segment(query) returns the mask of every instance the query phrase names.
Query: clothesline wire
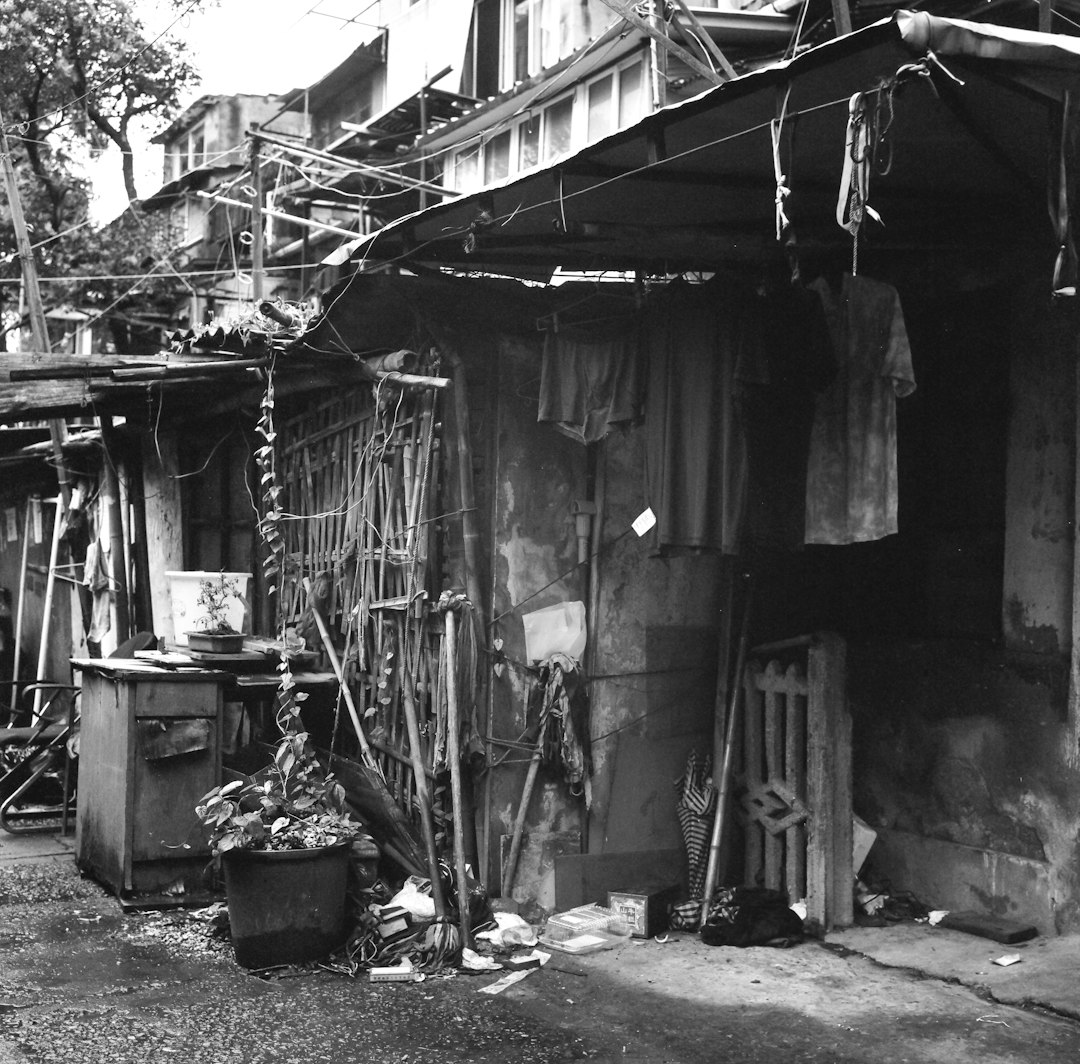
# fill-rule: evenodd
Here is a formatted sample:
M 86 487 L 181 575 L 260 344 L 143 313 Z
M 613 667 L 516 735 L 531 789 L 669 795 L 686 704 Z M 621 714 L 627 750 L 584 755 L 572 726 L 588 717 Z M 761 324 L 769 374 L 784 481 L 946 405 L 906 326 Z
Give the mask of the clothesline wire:
M 683 151 L 620 173 L 597 182 L 586 188 L 559 195 L 527 206 L 520 204 L 511 212 L 493 218 L 485 224 L 485 228 L 498 224 L 504 224 L 517 215 L 547 207 L 560 206 L 567 200 L 596 191 L 618 181 L 648 173 L 668 164 L 757 132 L 771 129 L 773 118 L 687 149 Z M 375 243 L 382 231 L 375 233 L 364 248 L 364 252 L 350 281 L 361 274 L 366 274 L 414 257 L 426 247 L 444 239 L 449 235 L 464 236 L 470 232 L 469 225 L 455 230 L 445 230 L 439 236 L 430 238 L 392 258 L 380 259 L 371 266 L 367 265 Z M 788 118 L 796 118 L 838 106 L 847 107 L 850 97 L 843 97 L 788 113 Z

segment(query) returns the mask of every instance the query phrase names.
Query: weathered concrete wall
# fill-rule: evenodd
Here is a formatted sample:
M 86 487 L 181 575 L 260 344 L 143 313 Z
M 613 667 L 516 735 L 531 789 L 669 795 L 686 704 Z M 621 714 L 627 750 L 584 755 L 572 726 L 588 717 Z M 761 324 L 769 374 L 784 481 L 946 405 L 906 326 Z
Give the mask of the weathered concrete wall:
M 523 348 L 516 359 L 507 351 L 494 370 L 498 378 L 497 424 L 491 477 L 493 485 L 493 632 L 507 660 L 492 679 L 493 736 L 519 740 L 525 731 L 530 675 L 524 668 L 526 656 L 522 615 L 559 602 L 586 600 L 584 569 L 574 569 L 578 554 L 570 504 L 585 496 L 585 448 L 537 421 L 535 394 L 539 367 Z M 512 892 L 529 907 L 554 907 L 554 858 L 560 852 L 579 852 L 582 823 L 580 803 L 570 797 L 566 784 L 546 767 L 540 771 L 526 823 L 526 836 Z M 520 804 L 529 752 L 496 746 L 496 756 L 509 755 L 489 776 L 486 795 L 489 814 L 488 880 L 492 893 L 498 893 L 499 873 Z
M 610 435 L 600 446 L 599 461 L 604 463 L 598 625 L 590 634 L 589 662 L 590 729 L 594 765 L 591 814 L 585 819 L 583 802 L 571 796 L 564 780 L 542 768 L 533 797 L 513 893 L 528 908 L 555 908 L 553 860 L 561 853 L 630 851 L 681 848 L 673 783 L 683 770 L 689 750 L 711 751 L 717 638 L 720 559 L 705 556 L 664 559 L 652 557 L 650 539 L 623 534 L 647 504 L 644 494 L 644 433 L 637 430 Z M 586 449 L 536 420 L 536 366 L 504 357 L 499 366 L 499 405 L 494 510 L 494 615 L 504 614 L 495 629 L 511 664 L 526 659 L 521 614 L 561 601 L 588 600 L 588 569 L 585 565 L 560 579 L 578 560 L 571 504 L 586 497 Z M 495 854 L 505 854 L 524 783 L 527 753 L 519 751 L 491 775 L 490 836 Z M 528 675 L 509 663 L 494 679 L 495 735 L 517 737 L 524 731 Z M 498 884 L 496 870 L 489 865 L 489 882 Z
M 676 818 L 674 781 L 681 775 L 691 748 L 711 754 L 719 616 L 718 609 L 721 560 L 716 554 L 665 558 L 651 556 L 651 540 L 630 534 L 618 540 L 603 556 L 597 640 L 593 671 L 599 678 L 592 686 L 592 733 L 594 737 L 595 791 L 588 852 L 617 852 L 681 847 L 681 837 Z M 603 510 L 603 541 L 607 543 L 624 532 L 649 502 L 644 495 L 644 431 L 636 430 L 608 437 L 603 445 L 607 487 Z
M 967 908 L 1033 922 L 1045 933 L 1080 931 L 1080 776 L 1070 764 L 1075 735 L 1067 719 L 1067 670 L 1071 633 L 1075 426 L 1075 352 L 1069 322 L 1057 316 L 1042 293 L 1022 291 L 1016 295 L 1011 333 L 1005 544 L 1002 586 L 1003 643 L 940 639 L 855 645 L 849 654 L 851 703 L 854 716 L 855 810 L 884 836 L 870 856 L 871 867 L 897 890 L 911 890 L 931 907 Z
M 1014 302 L 1010 391 L 1011 407 L 1007 472 L 1007 499 L 1003 607 L 1003 627 L 1006 643 L 1012 648 L 1046 654 L 1067 652 L 1071 642 L 1075 407 L 1075 343 L 1069 338 L 1075 327 L 1066 315 L 1053 312 L 1044 286 L 1022 290 Z
M 933 908 L 967 908 L 1035 922 L 1044 933 L 1080 929 L 1080 844 L 1075 811 L 1080 805 L 1080 780 L 1063 762 L 1069 729 L 1062 717 L 1060 696 L 1041 674 L 1015 668 L 987 647 L 930 641 L 923 644 L 860 645 L 849 649 L 849 693 L 854 721 L 854 791 L 856 812 L 889 839 L 871 851 L 871 868 L 896 890 L 909 890 Z M 1013 877 L 1002 871 L 1016 867 L 1024 870 Z M 978 861 L 970 858 L 969 850 L 981 851 Z

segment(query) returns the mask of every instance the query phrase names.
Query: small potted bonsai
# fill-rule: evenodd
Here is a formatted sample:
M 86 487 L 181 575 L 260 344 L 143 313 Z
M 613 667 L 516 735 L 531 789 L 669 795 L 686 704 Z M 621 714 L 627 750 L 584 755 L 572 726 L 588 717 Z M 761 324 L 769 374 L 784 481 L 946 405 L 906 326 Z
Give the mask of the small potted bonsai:
M 221 573 L 213 577 L 204 578 L 200 582 L 196 606 L 199 611 L 196 622 L 197 629 L 186 633 L 189 648 L 199 652 L 234 654 L 242 649 L 245 636 L 231 625 L 228 618 L 232 602 L 244 602 L 237 581 Z
M 317 760 L 307 734 L 299 729 L 299 715 L 294 700 L 304 696 L 287 691 L 277 720 L 282 733 L 269 766 L 255 775 L 214 788 L 197 804 L 196 815 L 209 830 L 212 851 L 223 867 L 232 938 L 237 962 L 250 969 L 319 959 L 343 944 L 346 938 L 346 891 L 350 844 L 363 830 L 347 811 L 344 788 Z M 284 683 L 292 682 L 286 669 Z

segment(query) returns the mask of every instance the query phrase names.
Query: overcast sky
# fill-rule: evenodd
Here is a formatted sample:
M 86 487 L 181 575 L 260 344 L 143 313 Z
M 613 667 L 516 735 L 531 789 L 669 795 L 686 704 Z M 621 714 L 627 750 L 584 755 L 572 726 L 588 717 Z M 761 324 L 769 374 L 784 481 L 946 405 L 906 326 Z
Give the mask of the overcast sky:
M 187 42 L 202 79 L 188 103 L 205 94 L 272 94 L 311 84 L 345 58 L 373 30 L 361 25 L 350 26 L 332 15 L 358 17 L 371 0 L 221 0 L 217 7 L 209 3 L 206 13 L 188 16 L 175 26 L 172 32 Z M 95 218 L 105 222 L 122 210 L 126 202 L 116 154 L 109 151 L 92 168 L 96 199 Z M 136 177 L 140 197 L 151 195 L 160 186 L 162 168 L 160 148 L 147 144 L 141 147 Z M 156 0 L 136 0 L 150 40 L 172 24 L 176 13 Z

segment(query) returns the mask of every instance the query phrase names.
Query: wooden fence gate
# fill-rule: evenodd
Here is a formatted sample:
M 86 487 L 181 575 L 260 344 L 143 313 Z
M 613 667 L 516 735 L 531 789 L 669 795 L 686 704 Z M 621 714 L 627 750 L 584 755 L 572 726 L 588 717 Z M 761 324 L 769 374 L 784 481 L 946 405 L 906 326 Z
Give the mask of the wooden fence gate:
M 845 695 L 845 642 L 836 634 L 822 633 L 756 648 L 750 652 L 744 674 L 744 710 L 740 744 L 736 752 L 735 807 L 745 835 L 745 883 L 787 891 L 792 901 L 806 899 L 806 928 L 815 934 L 852 923 L 853 870 L 851 788 L 851 723 Z

